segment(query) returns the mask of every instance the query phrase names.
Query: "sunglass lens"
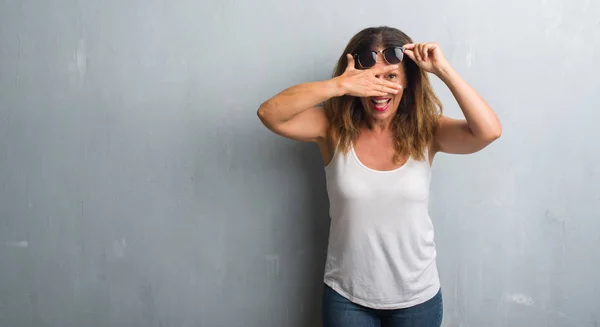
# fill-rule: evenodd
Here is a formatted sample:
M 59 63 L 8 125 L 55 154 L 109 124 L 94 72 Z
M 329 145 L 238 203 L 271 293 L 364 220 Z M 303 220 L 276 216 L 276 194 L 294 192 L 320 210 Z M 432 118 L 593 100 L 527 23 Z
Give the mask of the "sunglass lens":
M 364 52 L 359 52 L 357 56 L 359 67 L 357 68 L 369 68 L 375 65 L 376 61 L 376 53 L 375 53 L 371 51 L 362 51 Z
M 388 63 L 392 64 L 396 64 L 402 61 L 403 55 L 403 51 L 401 47 L 396 47 L 392 48 L 389 48 L 385 50 L 384 50 L 383 54 Z

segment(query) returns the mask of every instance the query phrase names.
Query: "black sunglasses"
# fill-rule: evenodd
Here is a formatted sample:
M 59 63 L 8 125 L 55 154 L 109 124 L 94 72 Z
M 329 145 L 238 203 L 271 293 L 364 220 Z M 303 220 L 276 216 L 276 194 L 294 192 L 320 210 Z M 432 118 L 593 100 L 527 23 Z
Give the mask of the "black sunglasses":
M 390 47 L 379 51 L 367 50 L 360 51 L 354 54 L 354 57 L 356 61 L 355 65 L 357 69 L 363 68 L 368 68 L 372 67 L 376 64 L 377 54 L 379 53 L 383 53 L 383 57 L 388 64 L 396 64 L 402 62 L 404 54 L 404 48 L 395 46 L 396 47 Z

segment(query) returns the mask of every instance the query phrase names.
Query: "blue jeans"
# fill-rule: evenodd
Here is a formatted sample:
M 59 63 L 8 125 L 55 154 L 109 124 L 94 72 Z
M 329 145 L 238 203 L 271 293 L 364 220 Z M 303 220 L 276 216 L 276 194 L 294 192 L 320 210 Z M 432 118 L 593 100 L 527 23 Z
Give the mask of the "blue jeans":
M 345 298 L 328 286 L 324 284 L 324 289 L 322 305 L 322 315 L 323 327 L 437 327 L 441 326 L 443 311 L 442 293 L 441 290 L 431 299 L 423 303 L 408 308 L 388 310 L 379 310 L 365 307 L 352 302 Z

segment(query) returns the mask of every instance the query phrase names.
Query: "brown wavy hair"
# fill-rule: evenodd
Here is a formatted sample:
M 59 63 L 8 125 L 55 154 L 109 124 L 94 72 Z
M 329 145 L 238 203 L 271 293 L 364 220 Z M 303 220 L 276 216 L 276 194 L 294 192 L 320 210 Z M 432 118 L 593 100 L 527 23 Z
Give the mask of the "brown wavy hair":
M 434 132 L 439 123 L 439 117 L 442 113 L 442 105 L 433 90 L 426 71 L 421 70 L 406 54 L 402 62 L 407 78 L 402 97 L 396 115 L 393 119 L 392 128 L 394 135 L 395 156 L 393 161 L 398 161 L 402 156 L 407 154 L 418 160 L 424 160 L 424 153 L 432 141 Z M 347 153 L 353 141 L 358 138 L 360 126 L 365 123 L 365 112 L 359 97 L 345 96 L 331 98 L 324 103 L 324 109 L 330 124 L 329 136 L 337 146 L 337 150 Z M 332 77 L 342 76 L 347 66 L 347 53 L 353 54 L 363 49 L 373 49 L 378 47 L 402 46 L 408 43 L 413 43 L 412 39 L 400 30 L 392 27 L 367 27 L 352 37 L 338 61 Z

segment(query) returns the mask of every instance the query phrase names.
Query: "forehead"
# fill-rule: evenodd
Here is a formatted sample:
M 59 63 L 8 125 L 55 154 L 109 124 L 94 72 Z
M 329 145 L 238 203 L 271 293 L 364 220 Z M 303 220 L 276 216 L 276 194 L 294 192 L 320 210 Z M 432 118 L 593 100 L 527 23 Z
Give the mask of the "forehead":
M 379 56 L 378 57 L 376 63 L 372 68 L 376 68 L 388 66 L 389 65 L 384 59 Z M 391 73 L 398 73 L 402 74 L 404 73 L 404 69 L 403 65 L 400 64 L 398 68 L 388 72 Z

